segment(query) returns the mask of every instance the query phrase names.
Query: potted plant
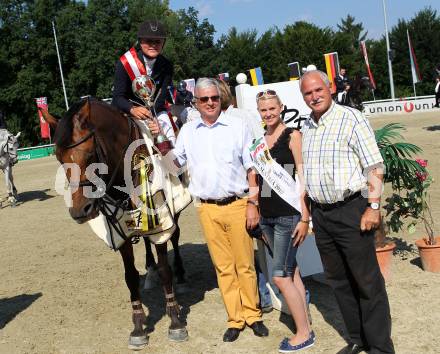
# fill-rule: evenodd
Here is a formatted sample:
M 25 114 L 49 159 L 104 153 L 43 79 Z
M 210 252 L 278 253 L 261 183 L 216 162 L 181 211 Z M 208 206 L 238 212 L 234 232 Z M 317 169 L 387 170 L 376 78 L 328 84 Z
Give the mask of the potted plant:
M 434 231 L 435 227 L 430 205 L 430 196 L 428 192 L 428 188 L 432 184 L 433 180 L 430 174 L 426 170 L 426 172 L 416 174 L 417 178 L 415 182 L 415 189 L 408 195 L 411 197 L 410 201 L 417 210 L 418 219 L 422 221 L 427 237 L 420 239 L 415 242 L 419 252 L 423 269 L 426 271 L 440 273 L 440 236 L 435 236 Z M 426 168 L 428 163 L 427 160 L 418 159 L 420 160 L 416 160 L 422 167 Z M 413 232 L 415 231 L 416 223 L 414 220 L 409 227 L 411 227 Z
M 405 142 L 401 132 L 405 130 L 403 125 L 396 123 L 391 123 L 375 131 L 375 137 L 381 154 L 384 161 L 385 170 L 384 183 L 390 185 L 393 192 L 392 196 L 385 200 L 387 204 L 383 207 L 386 212 L 386 216 L 382 216 L 382 223 L 375 233 L 376 253 L 381 271 L 386 281 L 391 278 L 391 263 L 393 251 L 396 245 L 385 237 L 389 231 L 397 232 L 403 229 L 405 218 L 412 216 L 409 209 L 405 207 L 408 202 L 402 194 L 406 191 L 414 188 L 415 177 L 417 173 L 422 174 L 426 172 L 425 168 L 412 158 L 415 155 L 422 152 L 421 148 L 413 144 Z

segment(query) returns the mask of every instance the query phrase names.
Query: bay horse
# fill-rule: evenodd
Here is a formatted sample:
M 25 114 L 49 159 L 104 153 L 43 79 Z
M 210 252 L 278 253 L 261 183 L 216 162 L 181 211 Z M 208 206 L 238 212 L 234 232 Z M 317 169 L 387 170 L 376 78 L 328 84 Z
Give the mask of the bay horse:
M 125 186 L 124 175 L 124 158 L 127 148 L 139 135 L 137 126 L 132 119 L 106 103 L 87 97 L 71 107 L 61 120 L 57 120 L 47 112 L 42 112 L 46 120 L 55 131 L 54 140 L 56 147 L 56 156 L 61 165 L 76 163 L 80 169 L 79 181 L 73 181 L 70 169 L 66 169 L 66 176 L 70 184 L 75 185 L 71 198 L 71 205 L 69 212 L 72 218 L 80 224 L 88 221 L 98 216 L 102 199 L 87 198 L 83 192 L 83 187 L 92 185 L 86 175 L 86 168 L 93 163 L 105 163 L 108 167 L 108 173 L 98 175 L 105 183 L 105 195 L 118 204 L 127 199 L 127 195 L 116 186 Z M 139 289 L 140 277 L 134 262 L 133 244 L 128 240 L 118 249 L 123 261 L 125 272 L 125 279 L 130 295 L 134 328 L 129 337 L 129 348 L 133 350 L 140 350 L 148 344 L 148 339 L 145 327 L 147 319 L 143 309 Z M 158 272 L 164 289 L 166 301 L 166 312 L 171 320 L 168 332 L 168 336 L 171 341 L 183 341 L 187 339 L 188 335 L 184 321 L 180 317 L 180 308 L 175 298 L 172 280 L 172 272 L 167 259 L 167 242 L 155 245 L 158 258 Z
M 12 207 L 16 206 L 18 195 L 17 190 L 14 183 L 12 171 L 12 167 L 18 162 L 18 156 L 17 152 L 18 146 L 18 139 L 21 134 L 20 132 L 17 134 L 15 136 L 5 129 L 0 129 L 0 169 L 3 171 L 5 179 L 5 183 L 8 195 L 7 200 Z

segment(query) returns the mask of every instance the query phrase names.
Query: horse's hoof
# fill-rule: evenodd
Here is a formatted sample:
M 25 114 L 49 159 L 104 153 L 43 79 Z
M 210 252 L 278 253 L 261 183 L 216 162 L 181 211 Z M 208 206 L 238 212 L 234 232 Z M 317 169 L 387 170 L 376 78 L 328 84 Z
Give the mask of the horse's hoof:
M 170 341 L 177 342 L 183 342 L 188 340 L 188 333 L 185 327 L 183 328 L 173 329 L 169 329 L 168 332 L 168 337 Z
M 144 336 L 130 336 L 129 339 L 128 345 L 128 349 L 136 351 L 144 349 L 148 344 L 148 338 L 145 334 Z
M 17 200 L 13 197 L 9 197 L 8 199 L 8 203 L 9 203 L 11 207 L 15 207 L 16 206 Z
M 181 283 L 177 283 L 175 284 L 175 288 L 176 294 L 184 294 L 189 292 L 190 290 L 190 288 L 187 282 L 183 282 Z

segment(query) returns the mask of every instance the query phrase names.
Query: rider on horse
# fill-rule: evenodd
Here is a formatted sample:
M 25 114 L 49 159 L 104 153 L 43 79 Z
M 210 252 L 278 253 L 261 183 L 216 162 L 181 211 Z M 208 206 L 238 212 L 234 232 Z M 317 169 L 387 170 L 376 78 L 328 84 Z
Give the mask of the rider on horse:
M 112 104 L 125 113 L 130 115 L 137 119 L 145 120 L 152 117 L 150 110 L 145 107 L 143 102 L 133 93 L 132 86 L 132 81 L 137 75 L 139 69 L 144 68 L 146 74 L 152 78 L 156 85 L 156 93 L 154 99 L 155 103 L 153 109 L 160 123 L 162 130 L 169 140 L 174 143 L 175 139 L 174 129 L 166 112 L 165 104 L 168 93 L 167 87 L 172 85 L 173 68 L 172 63 L 161 54 L 165 41 L 167 37 L 164 25 L 161 22 L 148 20 L 141 24 L 137 33 L 139 46 L 130 49 L 116 63 Z

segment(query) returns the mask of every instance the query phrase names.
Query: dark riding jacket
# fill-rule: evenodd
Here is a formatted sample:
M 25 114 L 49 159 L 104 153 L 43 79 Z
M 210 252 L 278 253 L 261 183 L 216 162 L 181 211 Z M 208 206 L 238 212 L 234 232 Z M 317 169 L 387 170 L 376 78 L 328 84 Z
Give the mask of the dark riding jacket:
M 128 114 L 134 105 L 130 100 L 137 102 L 143 105 L 143 102 L 135 96 L 132 90 L 132 82 L 120 60 L 118 59 L 115 69 L 114 87 L 113 91 L 112 104 L 122 111 Z M 169 96 L 168 87 L 172 85 L 173 66 L 171 62 L 162 55 L 159 55 L 154 63 L 151 76 L 156 84 L 156 91 L 155 96 L 159 95 L 156 102 L 155 107 L 156 113 L 166 110 L 165 105 L 165 101 Z M 140 48 L 137 52 L 138 57 L 143 63 L 145 66 L 144 56 Z
M 336 91 L 338 93 L 344 91 L 346 82 L 347 83 L 349 83 L 349 80 L 347 76 L 343 76 L 342 79 L 338 74 L 335 79 Z

